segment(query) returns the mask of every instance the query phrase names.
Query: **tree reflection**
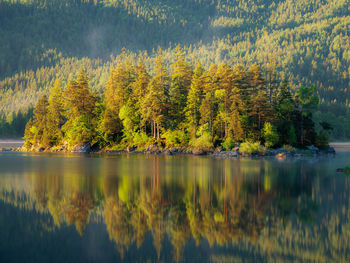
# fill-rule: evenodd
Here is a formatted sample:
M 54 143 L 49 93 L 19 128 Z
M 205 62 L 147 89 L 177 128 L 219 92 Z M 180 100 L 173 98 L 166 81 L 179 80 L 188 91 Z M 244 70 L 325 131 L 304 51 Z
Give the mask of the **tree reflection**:
M 26 195 L 34 197 L 26 199 L 37 203 L 40 210 L 49 212 L 52 216 L 55 226 L 74 225 L 78 233 L 82 236 L 92 214 L 100 211 L 110 239 L 114 242 L 122 258 L 134 243 L 140 248 L 148 232 L 152 235 L 154 248 L 159 259 L 161 258 L 163 241 L 167 235 L 173 247 L 174 261 L 180 261 L 187 242 L 193 237 L 197 246 L 205 240 L 212 246 L 216 245 L 223 246 L 243 240 L 248 240 L 252 243 L 257 243 L 262 236 L 266 237 L 277 236 L 279 226 L 283 225 L 286 231 L 290 231 L 289 220 L 293 214 L 301 221 L 310 223 L 314 221 L 317 210 L 316 202 L 312 196 L 314 176 L 307 173 L 302 164 L 278 169 L 271 167 L 271 162 L 241 160 L 240 162 L 224 161 L 217 162 L 213 161 L 203 166 L 207 159 L 194 159 L 176 168 L 177 163 L 170 166 L 158 157 L 153 156 L 146 159 L 141 159 L 138 165 L 146 167 L 140 174 L 138 168 L 127 161 L 114 168 L 103 165 L 105 173 L 91 176 L 75 175 L 65 170 L 55 174 L 27 174 L 31 187 Z M 17 189 L 2 189 L 2 200 L 14 200 L 12 192 Z M 271 246 L 271 239 L 263 243 L 265 247 Z

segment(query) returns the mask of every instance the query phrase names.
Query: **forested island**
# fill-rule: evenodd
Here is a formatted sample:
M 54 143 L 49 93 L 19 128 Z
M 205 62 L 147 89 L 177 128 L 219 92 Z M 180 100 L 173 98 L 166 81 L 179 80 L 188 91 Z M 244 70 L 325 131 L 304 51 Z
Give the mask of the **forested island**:
M 288 82 L 284 81 L 279 85 L 264 78 L 264 74 L 258 64 L 252 64 L 248 69 L 238 64 L 232 67 L 225 63 L 213 64 L 206 70 L 199 62 L 193 67 L 186 59 L 180 46 L 177 46 L 173 65 L 165 65 L 162 50 L 158 50 L 158 55 L 147 68 L 141 56 L 135 61 L 124 51 L 118 59 L 119 63 L 111 70 L 104 93 L 100 95 L 91 91 L 87 74 L 83 69 L 63 85 L 63 80 L 57 79 L 49 95 L 42 95 L 34 109 L 34 117 L 26 124 L 24 149 L 30 151 L 67 151 L 130 150 L 158 152 L 175 148 L 187 152 L 201 154 L 214 151 L 231 150 L 239 146 L 239 151 L 245 154 L 252 154 L 266 152 L 271 148 L 281 147 L 292 152 L 294 147 L 304 149 L 308 146 L 314 145 L 322 149 L 328 148 L 328 136 L 331 126 L 325 122 L 321 123 L 323 130 L 316 132 L 311 113 L 318 107 L 319 99 L 313 86 L 299 86 L 295 91 L 291 91 Z

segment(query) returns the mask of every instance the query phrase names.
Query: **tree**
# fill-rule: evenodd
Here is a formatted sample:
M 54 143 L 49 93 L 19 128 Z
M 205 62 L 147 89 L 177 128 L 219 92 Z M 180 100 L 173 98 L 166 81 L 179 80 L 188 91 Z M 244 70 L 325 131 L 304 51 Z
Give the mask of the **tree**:
M 201 102 L 203 98 L 203 88 L 205 81 L 203 78 L 204 69 L 200 63 L 197 63 L 191 82 L 189 93 L 187 98 L 187 102 L 185 110 L 186 119 L 188 124 L 188 129 L 192 137 L 194 137 L 197 131 L 199 125 L 200 117 L 200 110 Z
M 72 80 L 69 81 L 67 89 L 65 92 L 66 98 L 67 117 L 68 119 L 62 128 L 65 133 L 69 146 L 71 147 L 82 144 L 91 143 L 94 136 L 95 136 L 96 128 L 93 124 L 95 123 L 94 118 L 95 118 L 94 113 L 95 109 L 96 97 L 90 92 L 87 75 L 86 75 L 85 71 L 81 70 L 76 81 Z
M 81 70 L 77 77 L 76 81 L 72 80 L 69 81 L 68 86 L 65 92 L 66 102 L 66 107 L 68 110 L 68 118 L 72 120 L 77 117 L 84 115 L 89 117 L 91 116 L 95 106 L 96 99 L 90 91 L 87 76 L 85 71 Z
M 192 76 L 193 74 L 192 69 L 186 61 L 180 46 L 178 45 L 175 49 L 175 62 L 172 66 L 171 78 L 170 95 L 169 93 L 170 98 L 171 110 L 170 114 L 172 118 L 173 128 L 177 126 L 181 121 L 183 121 L 182 117 L 186 106 L 187 96 L 190 88 Z
M 300 86 L 296 91 L 295 98 L 297 105 L 297 107 L 300 112 L 300 124 L 299 122 L 300 130 L 300 143 L 302 147 L 304 146 L 304 142 L 307 137 L 305 139 L 305 132 L 304 130 L 306 125 L 313 130 L 313 124 L 311 116 L 312 116 L 312 111 L 316 109 L 319 103 L 319 98 L 316 93 L 316 87 L 312 86 Z
M 119 117 L 119 111 L 128 100 L 132 92 L 132 86 L 135 80 L 135 71 L 134 67 L 130 61 L 125 60 L 112 69 L 106 86 L 105 96 L 105 100 L 106 108 L 104 118 L 104 130 L 106 134 L 110 141 L 116 141 L 118 137 L 121 137 L 122 127 L 121 121 Z M 123 53 L 121 59 L 125 59 Z
M 144 128 L 144 132 L 146 132 L 147 126 L 145 121 L 142 121 L 141 111 L 143 103 L 143 101 L 147 93 L 148 86 L 151 79 L 151 77 L 147 71 L 146 67 L 142 60 L 139 59 L 137 66 L 135 68 L 136 78 L 134 84 L 133 82 L 133 87 L 132 96 L 135 109 L 134 115 L 135 114 L 137 114 L 137 118 L 139 118 L 139 125 L 140 131 L 143 127 Z
M 61 128 L 64 123 L 63 115 L 64 115 L 63 91 L 61 84 L 61 79 L 56 79 L 54 86 L 50 93 L 49 100 L 48 110 L 47 125 L 47 130 L 49 143 L 51 146 L 59 144 L 59 143 L 63 137 L 62 133 Z
M 34 140 L 35 144 L 42 144 L 47 145 L 47 126 L 48 106 L 48 100 L 46 95 L 43 95 L 38 101 L 34 109 L 33 126 L 36 127 L 31 130 L 34 136 Z
M 169 77 L 163 61 L 162 51 L 159 49 L 159 53 L 155 60 L 155 75 L 148 85 L 148 91 L 146 96 L 143 102 L 142 109 L 142 116 L 144 120 L 148 120 L 151 122 L 151 126 L 152 134 L 154 138 L 160 138 L 160 130 L 162 126 L 166 124 L 166 120 L 169 106 Z
M 277 131 L 275 127 L 269 122 L 265 122 L 264 127 L 262 131 L 262 136 L 265 141 L 265 146 L 268 148 L 272 147 L 276 145 L 279 139 Z

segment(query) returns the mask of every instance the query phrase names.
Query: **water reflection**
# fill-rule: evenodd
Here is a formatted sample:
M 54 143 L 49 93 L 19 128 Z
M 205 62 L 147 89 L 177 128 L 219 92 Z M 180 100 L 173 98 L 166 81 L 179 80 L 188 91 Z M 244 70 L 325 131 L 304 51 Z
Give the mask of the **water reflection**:
M 329 160 L 320 161 L 316 164 L 305 161 L 287 161 L 283 162 L 245 159 L 241 160 L 215 160 L 207 158 L 140 156 L 93 157 L 69 156 L 56 156 L 10 155 L 0 161 L 3 166 L 0 173 L 1 201 L 17 208 L 51 216 L 53 224 L 49 226 L 46 222 L 42 227 L 49 231 L 57 231 L 68 226 L 74 226 L 77 232 L 84 238 L 84 232 L 88 224 L 93 223 L 104 224 L 110 240 L 114 243 L 121 260 L 132 248 L 134 254 L 146 242 L 151 242 L 156 252 L 156 259 L 180 262 L 183 258 L 185 246 L 194 240 L 197 247 L 206 242 L 210 248 L 220 248 L 208 260 L 216 262 L 250 259 L 278 261 L 282 260 L 327 262 L 334 261 L 347 261 L 349 257 L 350 234 L 349 215 L 349 179 L 343 176 L 334 177 L 331 171 Z M 169 248 L 164 246 L 168 240 L 171 245 L 171 258 L 168 258 Z

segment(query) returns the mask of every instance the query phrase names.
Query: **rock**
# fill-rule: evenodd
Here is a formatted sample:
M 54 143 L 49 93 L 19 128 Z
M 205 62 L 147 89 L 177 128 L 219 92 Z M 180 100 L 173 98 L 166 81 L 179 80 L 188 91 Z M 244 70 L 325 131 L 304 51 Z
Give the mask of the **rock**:
M 234 158 L 239 156 L 239 153 L 235 151 L 224 151 L 220 152 L 214 152 L 214 154 L 212 154 L 216 157 L 225 158 Z
M 215 153 L 219 153 L 223 151 L 223 148 L 220 146 L 215 149 Z
M 194 149 L 192 152 L 192 154 L 197 155 L 205 155 L 207 152 L 201 149 Z
M 336 153 L 334 148 L 330 146 L 327 146 L 329 147 L 323 150 L 320 150 L 320 153 L 325 154 L 335 154 Z
M 80 145 L 75 146 L 71 151 L 73 153 L 87 153 L 91 152 L 91 147 L 89 143 L 88 144 Z
M 286 159 L 287 157 L 288 156 L 284 153 L 277 153 L 279 154 L 275 155 L 275 159 L 276 158 L 280 160 Z
M 129 145 L 126 149 L 127 152 L 130 153 L 135 151 L 137 149 L 134 147 L 129 147 Z
M 147 146 L 146 151 L 145 149 L 145 153 L 153 154 L 157 154 L 161 152 L 156 144 L 151 145 Z
M 234 157 L 238 157 L 238 155 L 239 155 L 237 151 L 225 151 L 227 152 L 222 152 L 222 154 L 226 157 L 232 157 L 230 158 Z
M 165 155 L 173 155 L 173 151 L 172 153 L 171 149 L 168 149 L 163 152 Z
M 37 151 L 40 152 L 42 152 L 46 149 L 42 147 L 40 147 L 40 149 L 39 147 Z
M 319 152 L 319 149 L 313 145 L 305 147 L 308 148 L 306 149 L 312 152 L 314 154 Z

